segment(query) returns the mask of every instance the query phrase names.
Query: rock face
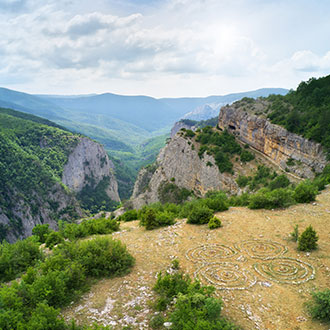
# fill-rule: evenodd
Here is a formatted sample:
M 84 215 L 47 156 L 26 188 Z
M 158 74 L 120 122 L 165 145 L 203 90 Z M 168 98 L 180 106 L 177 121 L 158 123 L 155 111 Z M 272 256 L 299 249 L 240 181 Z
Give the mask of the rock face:
M 192 149 L 193 142 L 177 134 L 161 151 L 156 162 L 157 165 L 155 170 L 151 175 L 149 183 L 145 179 L 145 185 L 141 184 L 141 181 L 146 178 L 146 171 L 142 170 L 139 175 L 134 188 L 134 192 L 132 198 L 133 208 L 140 208 L 141 206 L 159 201 L 158 189 L 163 182 L 174 182 L 178 187 L 187 189 L 192 191 L 199 196 L 204 196 L 208 190 L 229 190 L 233 192 L 238 192 L 238 187 L 233 176 L 229 174 L 220 172 L 215 162 L 213 157 L 205 153 L 202 159 L 199 158 L 197 150 Z
M 277 125 L 272 124 L 268 120 L 242 110 L 243 109 L 234 105 L 224 107 L 220 109 L 218 126 L 222 129 L 227 129 L 242 141 L 248 144 L 270 158 L 283 169 L 287 169 L 299 176 L 305 178 L 312 178 L 314 175 L 313 171 L 321 172 L 327 163 L 325 154 L 323 153 L 321 145 L 289 132 L 285 129 Z
M 192 125 L 188 125 L 187 123 L 180 121 L 179 121 L 175 123 L 171 130 L 171 132 L 170 137 L 173 138 L 182 128 L 194 130 L 194 126 Z
M 56 229 L 59 215 L 61 219 L 83 216 L 83 212 L 80 207 L 79 203 L 72 192 L 77 193 L 81 191 L 86 185 L 91 183 L 91 177 L 95 186 L 103 179 L 110 180 L 106 191 L 107 195 L 113 200 L 119 202 L 117 182 L 113 174 L 113 165 L 103 147 L 99 144 L 87 138 L 82 137 L 69 156 L 68 161 L 63 169 L 62 184 L 56 183 L 49 189 L 46 196 L 41 196 L 35 193 L 28 197 L 29 203 L 25 201 L 26 197 L 22 195 L 19 191 L 13 191 L 6 198 L 12 204 L 10 217 L 8 217 L 0 207 L 0 233 L 5 228 L 9 228 L 4 236 L 6 240 L 10 242 L 30 236 L 34 225 L 48 223 L 52 229 Z
M 68 161 L 63 170 L 62 181 L 69 189 L 75 192 L 82 191 L 83 187 L 90 183 L 92 178 L 95 187 L 104 177 L 109 177 L 109 184 L 106 192 L 111 199 L 120 203 L 120 198 L 118 194 L 118 185 L 113 173 L 114 165 L 109 159 L 103 147 L 99 144 L 87 138 L 81 138 L 81 140 L 70 155 Z

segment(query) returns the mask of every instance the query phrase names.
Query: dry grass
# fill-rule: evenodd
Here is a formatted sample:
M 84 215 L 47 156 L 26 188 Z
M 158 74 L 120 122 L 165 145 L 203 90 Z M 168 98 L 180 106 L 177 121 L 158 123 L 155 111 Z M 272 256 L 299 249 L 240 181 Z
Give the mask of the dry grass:
M 158 271 L 166 269 L 174 257 L 179 259 L 182 270 L 192 275 L 201 267 L 209 279 L 213 276 L 210 270 L 205 267 L 206 263 L 218 262 L 218 268 L 224 266 L 223 262 L 233 263 L 250 276 L 255 277 L 257 281 L 252 287 L 242 290 L 221 290 L 226 284 L 220 283 L 217 292 L 225 302 L 223 314 L 245 329 L 294 330 L 329 329 L 326 325 L 311 320 L 305 305 L 311 298 L 311 293 L 315 288 L 324 289 L 330 287 L 330 188 L 319 196 L 316 203 L 293 206 L 284 210 L 252 210 L 236 207 L 217 215 L 221 220 L 224 227 L 211 231 L 205 226 L 187 225 L 183 219 L 173 226 L 152 231 L 146 231 L 138 225 L 137 221 L 122 224 L 122 231 L 112 235 L 124 242 L 136 259 L 136 265 L 130 274 L 121 278 L 105 279 L 93 286 L 89 294 L 62 313 L 68 318 L 74 317 L 78 322 L 90 323 L 94 320 L 104 324 L 110 324 L 119 329 L 124 325 L 133 324 L 133 328 L 147 328 L 148 319 L 153 312 L 149 306 L 149 301 L 153 299 L 152 287 L 156 281 L 155 277 Z M 282 284 L 263 277 L 252 268 L 254 264 L 268 263 L 272 261 L 252 258 L 254 253 L 269 253 L 282 253 L 286 257 L 297 259 L 315 268 L 315 278 L 300 284 Z M 296 251 L 296 244 L 290 240 L 289 235 L 296 223 L 301 231 L 311 224 L 319 235 L 319 249 L 309 254 Z M 232 279 L 233 271 L 227 269 L 222 272 L 215 271 L 213 279 L 219 276 L 231 286 L 236 286 Z M 246 246 L 240 242 L 255 239 L 260 241 L 255 247 L 256 251 L 244 250 Z M 279 243 L 271 252 L 260 243 L 268 240 Z M 307 265 L 307 276 L 300 268 L 299 275 L 309 277 L 312 271 Z M 215 244 L 231 247 L 237 254 L 232 253 Z M 282 273 L 288 271 L 283 265 L 274 269 Z M 188 251 L 204 245 L 204 250 Z M 236 282 L 244 283 L 241 277 Z M 287 251 L 281 250 L 281 246 L 286 247 Z M 200 279 L 205 280 L 200 271 Z M 235 249 L 235 243 L 241 250 Z

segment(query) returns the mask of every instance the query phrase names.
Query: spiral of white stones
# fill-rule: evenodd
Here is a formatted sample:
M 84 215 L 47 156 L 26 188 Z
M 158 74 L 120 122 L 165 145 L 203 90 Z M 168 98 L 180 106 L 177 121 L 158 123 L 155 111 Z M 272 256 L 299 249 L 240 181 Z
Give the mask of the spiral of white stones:
M 219 259 L 223 259 L 230 258 L 237 254 L 237 251 L 227 246 L 220 244 L 208 244 L 206 245 L 202 245 L 198 247 L 190 249 L 186 252 L 186 258 L 194 263 L 201 262 L 206 263 L 215 262 L 219 260 Z
M 249 257 L 258 259 L 267 260 L 275 258 L 280 256 L 287 252 L 287 248 L 281 244 L 273 241 L 263 240 L 255 239 L 257 240 L 248 240 L 240 242 L 235 244 L 235 248 L 242 252 L 247 253 Z
M 242 270 L 238 264 L 227 262 L 220 263 L 210 263 L 202 266 L 195 272 L 195 276 L 207 282 L 211 285 L 215 287 L 220 290 L 244 290 L 249 288 L 253 286 L 256 282 L 256 277 L 246 270 Z
M 313 266 L 298 259 L 283 257 L 282 255 L 287 252 L 287 248 L 278 242 L 267 240 L 254 239 L 240 242 L 235 244 L 235 248 L 242 253 L 241 258 L 245 253 L 251 258 L 264 260 L 253 265 L 254 270 L 261 276 L 271 281 L 283 284 L 299 284 L 307 282 L 315 277 L 315 270 Z M 201 264 L 200 268 L 195 272 L 195 276 L 208 283 L 220 290 L 242 290 L 250 288 L 257 282 L 256 277 L 247 270 L 242 268 L 239 264 L 228 262 L 222 262 L 222 259 L 226 259 L 234 257 L 237 253 L 236 249 L 220 244 L 207 244 L 189 249 L 186 253 L 186 258 L 192 262 Z
M 262 262 L 254 264 L 254 268 L 258 274 L 272 281 L 283 284 L 299 284 L 307 282 L 315 277 L 315 270 L 313 266 L 298 259 L 290 258 L 277 258 L 266 262 Z

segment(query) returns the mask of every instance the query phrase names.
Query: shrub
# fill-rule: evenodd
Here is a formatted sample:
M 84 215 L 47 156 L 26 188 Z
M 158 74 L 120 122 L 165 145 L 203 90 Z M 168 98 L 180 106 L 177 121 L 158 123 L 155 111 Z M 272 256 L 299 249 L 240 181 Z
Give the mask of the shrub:
M 225 193 L 220 191 L 216 192 L 209 192 L 206 194 L 206 198 L 202 201 L 202 203 L 215 212 L 220 212 L 228 210 L 228 199 Z
M 320 291 L 312 293 L 313 299 L 313 303 L 310 307 L 310 311 L 312 315 L 313 318 L 321 320 L 321 321 L 330 322 L 330 289 L 325 289 L 324 291 Z
M 250 178 L 245 176 L 239 175 L 239 176 L 236 181 L 239 187 L 242 188 L 244 187 L 249 183 L 250 179 Z
M 81 238 L 92 235 L 101 234 L 109 234 L 115 231 L 119 230 L 119 222 L 114 219 L 102 217 L 95 219 L 84 220 L 79 224 L 76 223 L 60 224 L 60 231 L 63 237 L 67 238 L 71 240 L 75 240 Z
M 120 220 L 125 222 L 130 221 L 137 220 L 138 218 L 138 214 L 136 210 L 134 209 L 127 211 L 122 215 L 120 216 Z
M 195 134 L 192 130 L 188 129 L 185 131 L 185 137 L 187 137 L 191 138 L 195 136 Z
M 115 276 L 125 274 L 134 264 L 134 259 L 128 252 L 125 245 L 123 245 L 120 241 L 107 238 L 97 238 L 86 241 L 76 242 L 72 249 L 73 258 L 79 262 L 85 270 L 86 274 L 96 277 L 105 276 Z
M 45 243 L 47 237 L 46 236 L 50 233 L 49 224 L 47 224 L 39 225 L 41 224 L 37 225 L 32 229 L 32 234 L 37 237 L 40 243 Z
M 64 240 L 63 236 L 58 232 L 54 231 L 51 231 L 47 236 L 45 243 L 47 247 L 51 249 L 56 245 L 62 243 Z
M 216 217 L 215 217 L 211 218 L 211 219 L 208 224 L 209 229 L 215 229 L 221 227 L 221 220 Z
M 171 225 L 175 223 L 174 215 L 166 211 L 163 212 L 160 212 L 156 214 L 156 226 L 158 227 L 167 226 Z
M 283 174 L 278 176 L 269 183 L 269 189 L 272 190 L 280 188 L 285 188 L 289 186 L 290 184 L 290 182 L 286 175 Z
M 204 205 L 199 205 L 201 206 L 194 207 L 191 211 L 188 217 L 187 222 L 187 223 L 194 224 L 207 224 L 213 215 L 213 211 L 206 206 Z
M 242 194 L 237 196 L 233 196 L 228 200 L 228 204 L 231 206 L 248 206 L 249 202 L 250 196 L 248 193 L 244 193 Z
M 11 244 L 4 242 L 0 245 L 0 282 L 5 281 L 9 281 L 17 277 L 22 273 L 29 267 L 34 265 L 39 260 L 43 258 L 43 254 L 39 248 L 39 244 L 32 238 L 27 238 L 27 239 Z
M 213 329 L 221 329 L 232 330 L 237 328 L 219 315 L 221 314 L 222 300 L 212 297 L 215 288 L 208 286 L 203 286 L 197 281 L 192 282 L 189 276 L 185 275 L 182 273 L 175 273 L 171 275 L 167 273 L 163 276 L 160 272 L 154 289 L 161 297 L 157 300 L 168 305 L 173 302 L 173 298 L 175 297 L 176 301 L 171 309 L 169 316 L 169 319 L 172 323 L 171 329 L 182 330 L 196 329 L 200 330 Z
M 142 220 L 147 230 L 151 230 L 157 228 L 156 213 L 154 210 L 150 209 L 148 209 L 144 216 Z
M 269 209 L 286 207 L 293 204 L 294 204 L 293 194 L 291 190 L 281 188 L 270 191 L 266 188 L 262 188 L 255 194 L 250 196 L 249 201 L 248 207 L 251 209 L 260 209 L 262 208 Z
M 312 227 L 311 225 L 306 228 L 306 229 L 300 236 L 298 240 L 298 250 L 303 251 L 309 251 L 313 250 L 317 248 L 317 245 L 318 237 L 315 231 Z
M 293 241 L 297 242 L 299 237 L 298 225 L 296 224 L 294 228 L 293 232 L 290 233 L 290 235 Z
M 174 183 L 166 182 L 162 182 L 159 187 L 158 190 L 158 196 L 161 203 L 170 203 L 181 204 L 193 193 L 185 188 L 181 188 L 179 187 Z
M 316 195 L 318 190 L 317 189 L 312 183 L 308 181 L 303 181 L 305 182 L 302 182 L 295 188 L 294 195 L 295 200 L 299 203 L 307 203 L 315 200 Z
M 243 163 L 248 162 L 254 159 L 255 158 L 254 154 L 253 154 L 250 152 L 246 150 L 242 150 L 241 155 L 240 153 L 240 158 Z

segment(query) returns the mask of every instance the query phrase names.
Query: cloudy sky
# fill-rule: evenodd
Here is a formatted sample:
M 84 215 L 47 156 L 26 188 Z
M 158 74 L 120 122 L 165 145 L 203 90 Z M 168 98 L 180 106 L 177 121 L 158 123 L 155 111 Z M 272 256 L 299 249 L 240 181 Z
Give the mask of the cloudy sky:
M 157 97 L 200 96 L 246 91 L 264 87 L 295 88 L 300 81 L 330 74 L 330 1 L 326 0 L 113 0 L 0 0 L 0 86 L 31 93 L 72 94 L 110 92 L 129 95 L 143 94 Z

